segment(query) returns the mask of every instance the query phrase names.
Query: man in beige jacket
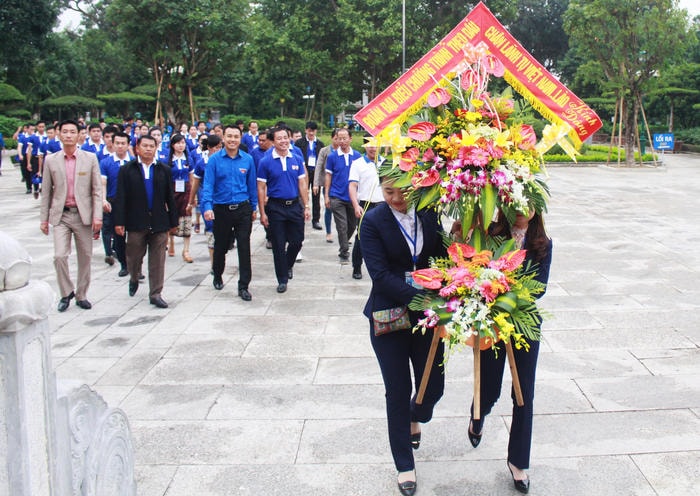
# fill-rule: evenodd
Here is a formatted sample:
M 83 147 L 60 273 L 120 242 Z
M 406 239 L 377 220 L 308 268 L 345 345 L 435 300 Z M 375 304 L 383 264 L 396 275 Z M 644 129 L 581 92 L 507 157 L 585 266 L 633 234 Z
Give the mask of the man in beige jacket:
M 79 129 L 76 121 L 66 120 L 59 125 L 59 136 L 64 149 L 46 157 L 43 169 L 43 179 L 40 215 L 40 229 L 47 236 L 49 232 L 49 224 L 53 225 L 54 247 L 54 265 L 61 297 L 58 306 L 58 311 L 62 312 L 67 309 L 72 298 L 76 297 L 76 305 L 84 309 L 91 309 L 91 303 L 85 298 L 90 282 L 92 250 L 93 239 L 98 239 L 102 223 L 102 190 L 100 170 L 96 155 L 77 148 Z M 71 253 L 71 237 L 75 238 L 78 266 L 78 278 L 75 290 L 70 277 L 68 258 Z

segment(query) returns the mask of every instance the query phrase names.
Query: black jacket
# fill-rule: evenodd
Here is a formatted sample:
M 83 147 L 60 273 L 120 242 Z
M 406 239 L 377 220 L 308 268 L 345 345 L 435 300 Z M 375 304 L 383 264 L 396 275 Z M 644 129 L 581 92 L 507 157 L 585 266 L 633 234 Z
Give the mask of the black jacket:
M 155 233 L 166 231 L 178 225 L 178 217 L 174 197 L 170 168 L 162 163 L 157 161 L 152 167 L 153 181 L 153 209 L 149 211 L 142 164 L 136 159 L 124 165 L 119 171 L 116 198 L 113 206 L 114 226 L 125 226 L 127 231 L 135 231 L 150 230 Z
M 299 148 L 302 153 L 304 159 L 304 163 L 308 168 L 308 152 L 309 142 L 305 136 L 295 142 L 295 146 Z M 315 152 L 317 159 L 320 149 L 325 146 L 322 141 L 317 138 L 315 148 Z

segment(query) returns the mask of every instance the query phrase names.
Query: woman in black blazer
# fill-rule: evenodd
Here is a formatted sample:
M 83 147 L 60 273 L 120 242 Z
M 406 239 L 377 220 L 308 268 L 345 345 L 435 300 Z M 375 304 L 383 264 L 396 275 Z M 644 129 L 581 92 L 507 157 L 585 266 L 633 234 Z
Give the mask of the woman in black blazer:
M 529 479 L 525 471 L 529 466 L 532 430 L 535 377 L 539 346 L 539 341 L 528 340 L 529 350 L 513 348 L 516 365 L 525 404 L 521 407 L 517 406 L 514 394 L 511 390 L 513 401 L 512 420 L 509 439 L 507 463 L 516 489 L 522 493 L 527 494 L 529 490 Z M 536 265 L 536 280 L 546 285 L 548 281 L 552 250 L 552 242 L 546 233 L 542 216 L 533 212 L 530 218 L 518 214 L 513 226 L 509 226 L 504 215 L 499 215 L 499 219 L 490 227 L 489 234 L 497 236 L 512 237 L 516 242 L 517 248 L 526 250 L 525 267 L 528 263 Z M 481 414 L 479 422 L 470 418 L 468 437 L 474 449 L 480 444 L 484 417 L 489 414 L 500 395 L 506 355 L 504 343 L 500 340 L 495 349 L 481 350 Z M 473 416 L 473 402 L 471 409 Z M 536 297 L 541 297 L 544 292 Z
M 372 288 L 363 313 L 369 318 L 371 342 L 379 363 L 384 381 L 390 446 L 398 475 L 398 486 L 402 495 L 413 495 L 416 489 L 415 465 L 412 450 L 418 448 L 420 441 L 420 424 L 431 420 L 434 406 L 442 396 L 444 390 L 443 347 L 440 342 L 422 404 L 415 404 L 415 393 L 423 374 L 433 333 L 414 332 L 409 328 L 376 336 L 372 312 L 407 305 L 420 290 L 407 282 L 407 274 L 414 270 L 429 267 L 429 257 L 446 256 L 446 250 L 441 236 L 442 230 L 436 212 L 427 210 L 416 213 L 413 209 L 409 210 L 403 191 L 384 178 L 381 186 L 385 202 L 365 214 L 360 227 L 360 244 L 367 269 L 372 281 Z M 419 312 L 410 312 L 411 328 L 423 315 Z M 410 367 L 412 366 L 416 384 L 412 384 Z

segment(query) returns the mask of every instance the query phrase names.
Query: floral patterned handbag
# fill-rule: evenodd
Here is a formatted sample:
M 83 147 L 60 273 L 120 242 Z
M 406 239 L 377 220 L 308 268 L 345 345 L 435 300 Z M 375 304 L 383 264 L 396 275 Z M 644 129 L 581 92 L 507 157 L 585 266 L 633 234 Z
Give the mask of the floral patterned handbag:
M 383 334 L 400 330 L 410 329 L 411 325 L 407 306 L 403 304 L 403 306 L 382 310 L 372 312 L 372 318 L 374 322 L 374 332 L 375 336 L 379 336 Z

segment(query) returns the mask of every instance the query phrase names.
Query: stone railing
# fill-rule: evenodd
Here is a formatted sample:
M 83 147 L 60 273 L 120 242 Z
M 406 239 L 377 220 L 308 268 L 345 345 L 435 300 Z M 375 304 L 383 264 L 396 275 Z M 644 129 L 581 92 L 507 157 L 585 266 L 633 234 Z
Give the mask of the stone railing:
M 75 388 L 61 385 L 65 392 L 58 393 L 55 377 L 52 367 L 48 311 L 56 296 L 46 282 L 30 280 L 31 258 L 18 242 L 0 231 L 0 495 L 25 496 L 100 496 L 104 495 L 135 496 L 134 463 L 130 429 L 126 416 L 121 410 L 109 407 L 98 394 L 85 385 Z

